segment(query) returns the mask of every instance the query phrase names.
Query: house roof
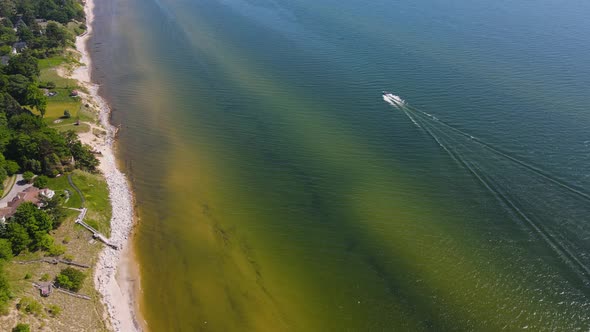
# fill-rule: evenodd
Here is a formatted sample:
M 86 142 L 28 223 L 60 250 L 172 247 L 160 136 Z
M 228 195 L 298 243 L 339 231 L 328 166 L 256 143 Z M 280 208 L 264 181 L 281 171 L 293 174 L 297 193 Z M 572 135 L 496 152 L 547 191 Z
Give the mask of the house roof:
M 17 194 L 11 201 L 7 203 L 7 207 L 3 208 L 0 208 L 0 218 L 4 218 L 7 219 L 13 216 L 17 209 L 22 203 L 26 202 L 30 202 L 38 206 L 41 202 L 41 195 L 49 198 L 53 197 L 54 192 L 51 190 L 46 188 L 44 189 L 39 189 L 35 187 L 30 187 Z

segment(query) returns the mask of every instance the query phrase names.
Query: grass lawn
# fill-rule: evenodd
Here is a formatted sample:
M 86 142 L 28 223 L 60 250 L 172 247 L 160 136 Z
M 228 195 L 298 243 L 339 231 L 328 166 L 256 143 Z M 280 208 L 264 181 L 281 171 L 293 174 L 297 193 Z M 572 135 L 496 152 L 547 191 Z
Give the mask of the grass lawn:
M 39 69 L 42 70 L 53 67 L 56 67 L 62 64 L 67 62 L 69 60 L 64 56 L 57 56 L 53 57 L 44 59 L 39 59 L 38 63 L 39 65 Z
M 70 193 L 70 198 L 65 204 L 66 207 L 80 208 L 82 206 L 82 202 L 81 198 L 77 192 L 70 185 L 67 178 L 67 175 L 63 175 L 55 178 L 49 178 L 47 186 L 48 188 L 54 190 L 58 194 L 62 194 L 67 189 Z M 76 175 L 72 175 L 73 179 Z
M 70 101 L 62 101 L 52 100 L 48 97 L 48 101 L 45 115 L 45 119 L 51 126 L 55 120 L 61 119 L 64 115 L 64 110 L 69 110 L 71 117 L 68 119 L 62 119 L 61 124 L 70 123 L 75 123 L 78 115 L 81 104 L 81 102 L 76 100 Z
M 40 74 L 40 78 L 39 78 L 41 82 L 51 82 L 55 83 L 57 88 L 66 88 L 73 89 L 78 88 L 77 81 L 73 79 L 63 77 L 58 74 L 55 68 L 47 68 L 41 70 Z
M 84 220 L 90 225 L 108 237 L 110 236 L 110 230 L 111 208 L 107 184 L 102 176 L 76 170 L 71 177 L 74 183 L 82 192 L 86 199 L 85 207 L 89 209 Z
M 3 197 L 10 192 L 16 181 L 16 175 L 11 176 L 7 177 L 3 184 L 3 188 L 0 192 L 1 193 L 0 196 Z
M 78 115 L 79 110 L 81 106 L 81 102 L 79 98 L 70 97 L 70 92 L 76 89 L 80 89 L 76 80 L 62 77 L 58 74 L 56 68 L 65 64 L 70 64 L 73 60 L 66 56 L 58 56 L 39 60 L 40 76 L 40 82 L 53 82 L 56 86 L 56 88 L 51 90 L 57 92 L 57 95 L 47 98 L 47 108 L 45 116 L 46 121 L 51 123 L 64 115 L 64 110 L 69 110 L 71 115 L 71 119 L 65 119 L 73 123 Z
M 86 201 L 84 205 L 88 210 L 85 220 L 86 222 L 108 237 L 110 234 L 110 229 L 111 207 L 109 199 L 109 194 L 107 184 L 102 176 L 89 173 L 77 170 L 72 173 L 72 180 L 83 194 Z M 80 196 L 70 185 L 66 174 L 56 178 L 49 178 L 47 187 L 59 193 L 63 193 L 64 189 L 70 191 L 70 198 L 65 205 L 67 207 L 79 208 L 83 205 Z
M 68 123 L 61 122 L 61 123 L 53 125 L 51 126 L 60 132 L 63 132 L 67 131 L 72 130 L 77 133 L 84 133 L 89 131 L 90 130 L 90 126 L 88 124 L 82 123 L 79 125 L 75 125 L 72 121 L 72 123 L 68 122 Z

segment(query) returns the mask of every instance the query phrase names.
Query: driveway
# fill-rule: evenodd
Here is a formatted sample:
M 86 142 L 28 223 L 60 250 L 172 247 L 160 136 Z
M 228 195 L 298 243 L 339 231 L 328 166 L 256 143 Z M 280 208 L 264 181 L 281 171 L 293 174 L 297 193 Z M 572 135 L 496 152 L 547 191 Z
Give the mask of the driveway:
M 22 174 L 17 174 L 16 182 L 12 188 L 11 189 L 11 190 L 4 198 L 0 199 L 0 208 L 6 207 L 8 202 L 9 202 L 13 199 L 21 192 L 32 186 L 32 184 L 28 183 L 23 179 Z

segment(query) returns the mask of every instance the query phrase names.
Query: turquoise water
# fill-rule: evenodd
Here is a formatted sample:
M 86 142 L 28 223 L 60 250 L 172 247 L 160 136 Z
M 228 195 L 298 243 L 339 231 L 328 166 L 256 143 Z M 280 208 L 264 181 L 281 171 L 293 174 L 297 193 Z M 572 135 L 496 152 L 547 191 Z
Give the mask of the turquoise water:
M 152 331 L 238 330 L 301 331 L 352 330 L 480 330 L 517 329 L 584 330 L 589 328 L 590 278 L 589 172 L 590 150 L 589 124 L 590 38 L 585 15 L 590 5 L 579 0 L 564 5 L 552 0 L 518 3 L 503 1 L 357 1 L 261 0 L 147 1 L 127 0 L 97 2 L 95 35 L 91 39 L 94 78 L 113 107 L 113 123 L 122 125 L 118 152 L 133 183 L 140 220 L 135 243 L 142 271 L 142 311 Z M 401 96 L 411 107 L 404 111 L 386 103 L 380 94 L 383 89 Z

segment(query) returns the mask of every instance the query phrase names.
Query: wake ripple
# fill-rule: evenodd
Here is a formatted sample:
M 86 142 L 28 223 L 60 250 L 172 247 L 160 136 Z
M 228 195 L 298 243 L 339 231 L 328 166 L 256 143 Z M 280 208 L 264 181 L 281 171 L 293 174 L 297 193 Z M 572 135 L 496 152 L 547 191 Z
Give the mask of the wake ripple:
M 583 222 L 590 214 L 590 194 L 574 186 L 546 171 L 447 123 L 428 113 L 410 106 L 398 96 L 400 103 L 384 94 L 384 100 L 401 111 L 419 128 L 431 137 L 456 162 L 472 174 L 500 203 L 522 225 L 532 234 L 544 241 L 581 279 L 584 284 L 590 285 L 590 223 Z

